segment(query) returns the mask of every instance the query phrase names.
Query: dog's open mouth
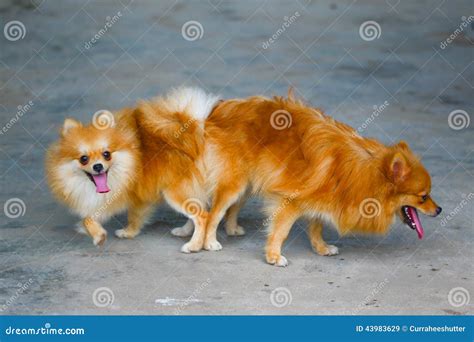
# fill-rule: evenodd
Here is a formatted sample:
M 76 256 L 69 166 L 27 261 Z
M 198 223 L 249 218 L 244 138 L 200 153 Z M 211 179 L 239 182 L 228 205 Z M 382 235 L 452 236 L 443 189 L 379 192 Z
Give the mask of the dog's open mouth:
M 85 171 L 84 171 L 88 177 L 93 183 L 96 187 L 96 192 L 99 193 L 106 193 L 110 191 L 110 190 L 107 183 L 107 172 L 105 172 L 98 174 L 91 174 Z
M 416 230 L 419 239 L 423 239 L 424 231 L 420 220 L 416 209 L 414 207 L 408 206 L 403 206 L 401 209 L 402 214 L 404 223 L 408 225 L 412 229 Z

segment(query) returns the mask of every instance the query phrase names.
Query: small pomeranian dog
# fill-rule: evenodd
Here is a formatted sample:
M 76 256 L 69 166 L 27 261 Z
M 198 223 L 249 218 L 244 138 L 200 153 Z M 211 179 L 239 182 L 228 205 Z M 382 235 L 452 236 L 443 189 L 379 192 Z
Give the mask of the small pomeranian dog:
M 266 262 L 279 266 L 285 266 L 289 263 L 281 253 L 282 245 L 295 221 L 302 217 L 309 219 L 309 235 L 312 246 L 318 254 L 328 256 L 338 254 L 338 248 L 325 242 L 322 237 L 323 222 L 332 223 L 342 235 L 352 232 L 382 234 L 387 232 L 396 215 L 423 238 L 423 228 L 417 212 L 436 217 L 442 210 L 430 197 L 431 185 L 430 175 L 404 141 L 392 146 L 387 146 L 373 139 L 364 138 L 348 125 L 338 122 L 315 109 L 294 98 L 290 92 L 288 98 L 276 97 L 272 98 L 256 97 L 221 101 L 214 109 L 205 122 L 207 164 L 213 166 L 207 180 L 208 184 L 212 184 L 212 204 L 209 213 L 204 248 L 208 250 L 218 250 L 222 248 L 216 237 L 217 226 L 227 212 L 227 227 L 232 235 L 243 234 L 243 229 L 237 225 L 237 214 L 248 193 L 260 195 L 266 199 L 268 238 L 266 245 Z
M 201 160 L 204 147 L 204 121 L 219 99 L 197 88 L 181 88 L 171 92 L 168 96 L 140 102 L 133 108 L 125 108 L 114 114 L 106 111 L 97 112 L 90 125 L 84 125 L 73 119 L 66 119 L 62 127 L 59 140 L 48 149 L 46 160 L 46 170 L 48 182 L 55 197 L 65 204 L 82 219 L 82 226 L 92 238 L 95 245 L 104 244 L 107 234 L 102 224 L 116 214 L 128 209 L 128 226 L 115 232 L 119 238 L 132 238 L 136 236 L 152 212 L 153 206 L 164 198 L 171 207 L 188 217 L 190 221 L 184 229 L 194 224 L 194 235 L 182 248 L 183 253 L 200 250 L 204 242 L 207 212 L 203 173 Z M 178 228 L 173 231 L 178 235 L 184 228 Z

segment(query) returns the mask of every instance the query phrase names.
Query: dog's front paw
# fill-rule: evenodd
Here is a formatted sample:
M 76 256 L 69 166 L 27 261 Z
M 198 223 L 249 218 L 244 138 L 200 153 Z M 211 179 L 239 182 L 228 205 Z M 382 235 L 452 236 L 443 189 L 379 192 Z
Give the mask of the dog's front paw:
M 238 225 L 234 227 L 226 227 L 226 232 L 228 236 L 241 236 L 245 235 L 245 229 L 242 227 Z
M 193 242 L 189 242 L 185 244 L 184 244 L 181 249 L 181 252 L 185 253 L 189 254 L 187 253 L 197 252 L 201 250 L 203 248 L 200 246 L 196 246 L 198 245 L 191 243 Z
M 209 251 L 218 251 L 222 249 L 222 245 L 216 240 L 213 240 L 205 243 L 204 248 L 205 249 Z
M 138 232 L 125 228 L 126 229 L 119 229 L 115 231 L 115 235 L 119 238 L 124 238 L 131 239 L 138 235 Z
M 93 244 L 96 246 L 101 246 L 105 243 L 107 236 L 107 232 L 104 230 L 98 233 L 94 236 L 93 237 Z
M 286 258 L 283 255 L 274 253 L 267 253 L 266 258 L 267 263 L 280 267 L 284 267 L 288 266 L 288 262 Z
M 337 247 L 333 245 L 326 245 L 322 247 L 316 249 L 317 254 L 324 256 L 333 256 L 339 254 L 338 247 Z

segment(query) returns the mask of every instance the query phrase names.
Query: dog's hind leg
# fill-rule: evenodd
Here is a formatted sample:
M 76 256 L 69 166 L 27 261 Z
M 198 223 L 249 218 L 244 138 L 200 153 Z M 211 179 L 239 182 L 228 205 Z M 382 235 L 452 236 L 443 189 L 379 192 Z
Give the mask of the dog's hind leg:
M 173 188 L 173 190 L 168 189 L 162 192 L 167 202 L 172 208 L 181 213 L 190 219 L 194 226 L 194 232 L 190 241 L 182 246 L 181 251 L 184 253 L 198 252 L 202 249 L 204 242 L 208 214 L 205 201 L 201 199 L 196 198 L 186 195 L 188 194 L 186 184 L 183 184 L 183 187 Z
M 287 205 L 282 201 L 273 213 L 271 223 L 270 221 L 269 233 L 266 245 L 266 259 L 267 263 L 278 266 L 288 266 L 288 261 L 281 253 L 281 248 L 289 233 L 294 223 L 301 215 L 299 210 L 291 205 Z M 267 212 L 273 212 L 268 209 Z
M 227 210 L 238 201 L 239 197 L 245 189 L 243 185 L 231 186 L 233 187 L 224 186 L 218 187 L 214 195 L 207 225 L 206 232 L 206 237 L 204 247 L 206 250 L 215 251 L 222 249 L 221 244 L 217 240 L 217 230 L 219 223 L 225 215 Z M 236 219 L 238 211 L 238 206 L 237 208 L 237 213 L 234 213 Z M 236 208 L 233 208 L 234 211 Z
M 322 232 L 323 226 L 320 220 L 315 219 L 310 222 L 308 232 L 310 239 L 311 244 L 315 252 L 320 255 L 327 256 L 332 256 L 338 254 L 338 249 L 335 245 L 327 245 L 322 236 Z
M 242 197 L 238 202 L 230 206 L 227 211 L 225 215 L 226 224 L 225 226 L 226 232 L 228 236 L 241 236 L 245 234 L 244 228 L 238 225 L 238 213 L 245 203 L 246 198 Z
M 171 230 L 171 234 L 178 237 L 187 237 L 192 235 L 193 233 L 194 227 L 193 222 L 191 219 L 187 219 L 189 220 L 181 227 L 177 227 Z
M 143 226 L 148 219 L 151 215 L 153 211 L 153 205 L 149 204 L 135 204 L 130 207 L 128 211 L 128 226 L 124 229 L 120 229 L 115 231 L 115 235 L 120 238 L 133 238 L 139 234 Z

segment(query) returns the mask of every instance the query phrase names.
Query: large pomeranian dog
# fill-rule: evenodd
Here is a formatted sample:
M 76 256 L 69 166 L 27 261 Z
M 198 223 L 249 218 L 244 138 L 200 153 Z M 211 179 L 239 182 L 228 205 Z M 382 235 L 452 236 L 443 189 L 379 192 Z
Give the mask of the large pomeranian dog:
M 268 238 L 266 246 L 266 259 L 268 263 L 280 266 L 287 266 L 287 260 L 281 253 L 282 245 L 295 221 L 302 216 L 309 219 L 309 236 L 314 250 L 321 255 L 334 255 L 338 253 L 338 247 L 326 244 L 322 237 L 322 223 L 326 221 L 335 225 L 340 233 L 356 232 L 381 234 L 386 232 L 397 215 L 422 238 L 424 231 L 417 211 L 432 216 L 438 215 L 442 210 L 430 197 L 431 184 L 430 175 L 404 141 L 392 146 L 387 146 L 373 139 L 363 138 L 352 128 L 293 98 L 290 93 L 289 99 L 256 97 L 222 101 L 214 109 L 206 121 L 206 161 L 213 169 L 207 176 L 213 195 L 204 248 L 208 250 L 217 250 L 222 248 L 216 237 L 217 226 L 227 211 L 227 228 L 236 235 L 244 232 L 237 224 L 237 214 L 248 192 L 258 194 L 266 199 L 266 211 L 268 215 Z
M 109 112 L 97 112 L 91 124 L 85 126 L 73 119 L 66 119 L 61 130 L 59 141 L 52 145 L 48 151 L 46 161 L 47 178 L 53 194 L 81 217 L 83 226 L 96 245 L 103 244 L 107 235 L 102 223 L 121 211 L 128 210 L 128 227 L 116 231 L 117 237 L 130 238 L 136 236 L 151 213 L 153 205 L 164 198 L 172 208 L 188 217 L 195 228 L 193 238 L 182 248 L 183 253 L 200 250 L 204 242 L 207 213 L 202 164 L 201 160 L 204 146 L 204 121 L 219 99 L 213 95 L 208 95 L 199 89 L 181 88 L 164 97 L 139 102 L 136 107 L 123 109 L 113 115 Z M 174 230 L 178 234 L 184 228 L 179 228 Z

